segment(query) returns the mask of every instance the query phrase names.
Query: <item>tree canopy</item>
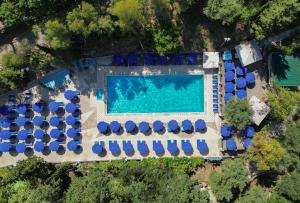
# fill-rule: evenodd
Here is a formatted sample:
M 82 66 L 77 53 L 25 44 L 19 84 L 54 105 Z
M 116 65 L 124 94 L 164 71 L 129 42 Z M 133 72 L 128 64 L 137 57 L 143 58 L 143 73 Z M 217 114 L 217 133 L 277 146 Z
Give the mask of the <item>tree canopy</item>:
M 50 46 L 54 49 L 65 49 L 69 47 L 71 45 L 70 34 L 66 26 L 58 20 L 50 20 L 46 22 L 45 27 L 45 33 L 48 38 Z
M 243 203 L 266 203 L 267 201 L 267 194 L 262 187 L 258 186 L 254 186 L 247 191 L 240 197 L 238 202 Z
M 288 199 L 295 202 L 299 202 L 300 200 L 300 195 L 299 191 L 300 185 L 300 173 L 292 173 L 294 174 L 284 176 L 277 186 L 276 185 L 277 190 L 280 194 L 284 196 Z

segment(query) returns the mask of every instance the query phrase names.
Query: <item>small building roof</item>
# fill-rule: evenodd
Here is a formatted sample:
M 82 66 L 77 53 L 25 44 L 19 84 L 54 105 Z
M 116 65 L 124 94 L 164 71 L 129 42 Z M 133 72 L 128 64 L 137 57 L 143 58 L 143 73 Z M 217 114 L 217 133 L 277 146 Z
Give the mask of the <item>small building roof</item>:
M 262 55 L 260 50 L 255 40 L 251 40 L 251 41 L 237 45 L 236 47 L 235 45 L 235 49 L 238 55 L 240 61 L 243 66 L 246 66 L 256 62 L 262 60 Z
M 268 114 L 270 111 L 270 107 L 264 103 L 265 102 L 259 100 L 257 97 L 253 96 L 250 99 L 249 103 L 252 108 L 254 113 L 252 117 L 252 120 L 258 127 L 260 124 Z
M 219 66 L 219 52 L 203 52 L 203 68 L 218 68 Z

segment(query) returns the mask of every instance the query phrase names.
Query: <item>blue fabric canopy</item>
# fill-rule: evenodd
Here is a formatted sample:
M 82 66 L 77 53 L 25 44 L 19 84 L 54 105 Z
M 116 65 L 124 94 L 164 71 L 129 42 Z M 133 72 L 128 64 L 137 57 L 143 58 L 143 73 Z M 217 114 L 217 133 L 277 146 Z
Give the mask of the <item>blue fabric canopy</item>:
M 39 127 L 40 126 L 42 125 L 45 120 L 45 117 L 43 116 L 35 116 L 33 119 L 33 123 L 34 125 Z
M 134 53 L 129 53 L 127 56 L 128 65 L 131 66 L 137 66 L 138 64 L 138 58 L 136 54 Z
M 231 127 L 227 126 L 222 126 L 221 129 L 221 136 L 224 138 L 230 137 L 231 133 Z
M 183 150 L 185 154 L 191 154 L 193 152 L 193 148 L 189 140 L 182 140 L 181 143 L 182 150 Z
M 173 140 L 173 142 L 170 140 L 168 140 L 167 143 L 167 148 L 170 153 L 170 154 L 174 155 L 178 152 L 177 141 L 175 140 Z
M 25 117 L 21 116 L 19 116 L 18 118 L 17 116 L 16 122 L 17 126 L 19 126 L 20 127 L 25 125 L 27 119 Z
M 203 154 L 207 154 L 209 151 L 207 143 L 206 144 L 205 140 L 197 140 L 197 147 L 200 153 Z
M 224 88 L 226 93 L 230 93 L 234 91 L 234 84 L 231 82 L 226 82 L 225 84 L 225 88 Z
M 11 135 L 11 131 L 9 130 L 4 130 L 0 131 L 0 138 L 5 140 L 10 139 Z
M 245 149 L 248 149 L 250 146 L 252 142 L 252 139 L 250 138 L 245 138 L 243 141 L 243 145 Z
M 206 129 L 206 124 L 204 120 L 200 119 L 198 119 L 195 123 L 195 130 L 198 131 L 202 131 Z
M 247 126 L 246 131 L 246 136 L 250 138 L 252 138 L 253 137 L 255 133 L 255 129 L 251 126 Z
M 242 90 L 238 90 L 236 93 L 236 95 L 239 99 L 243 99 L 247 97 L 247 92 L 245 90 L 241 89 Z
M 162 141 L 153 141 L 153 149 L 155 152 L 157 156 L 158 154 L 158 156 L 163 154 L 164 152 L 164 148 L 161 142 Z
M 56 126 L 60 125 L 60 123 L 62 120 L 62 118 L 58 117 L 51 117 L 49 121 L 49 123 L 51 126 L 58 127 Z
M 44 147 L 44 143 L 40 141 L 36 141 L 34 145 L 34 147 L 35 151 L 40 152 L 42 152 L 43 151 L 45 146 Z
M 44 104 L 40 102 L 38 102 L 32 105 L 33 112 L 34 111 L 38 113 L 41 113 L 42 112 L 44 108 Z
M 187 54 L 186 58 L 188 65 L 196 65 L 197 63 L 197 57 L 196 53 L 191 53 Z
M 24 129 L 19 131 L 18 130 L 17 136 L 19 140 L 25 140 L 29 137 L 30 131 Z
M 225 72 L 225 81 L 233 81 L 234 80 L 234 76 L 235 76 L 233 71 L 229 71 Z
M 246 82 L 245 78 L 241 77 L 238 77 L 236 81 L 236 87 L 240 89 L 243 88 L 247 87 L 246 86 Z
M 3 142 L 1 143 L 0 144 L 0 151 L 3 152 L 9 152 L 11 148 L 11 146 L 12 146 L 10 142 Z
M 4 116 L 8 115 L 8 106 L 7 105 L 4 105 L 0 106 L 0 114 L 4 115 Z
M 153 62 L 153 54 L 149 53 L 145 53 L 144 56 L 144 64 L 148 66 L 151 65 L 155 64 Z
M 247 70 L 246 68 L 238 66 L 236 69 L 236 74 L 239 76 L 244 76 L 246 74 Z
M 172 57 L 172 61 L 173 65 L 182 65 L 183 61 L 183 59 L 182 55 L 178 54 L 174 54 Z
M 44 137 L 45 132 L 44 131 L 40 129 L 36 129 L 34 133 L 34 137 L 37 139 L 43 139 Z
M 50 102 L 48 106 L 51 113 L 52 112 L 57 112 L 59 108 L 59 103 L 54 101 L 52 102 Z
M 79 108 L 79 104 L 69 103 L 66 105 L 66 111 L 69 113 L 73 113 Z
M 182 121 L 182 130 L 185 131 L 191 131 L 193 126 L 191 121 L 186 119 L 187 120 Z
M 224 96 L 224 101 L 226 102 L 230 100 L 234 95 L 231 93 L 226 93 Z
M 145 133 L 147 133 L 150 129 L 149 123 L 147 122 L 141 122 L 139 125 L 140 132 Z
M 51 138 L 56 139 L 58 139 L 59 138 L 61 134 L 61 130 L 57 129 L 52 129 L 50 132 L 50 134 Z
M 103 134 L 107 133 L 109 125 L 108 124 L 108 123 L 102 121 L 97 124 L 97 128 L 99 132 L 99 133 L 103 133 Z
M 223 59 L 224 61 L 231 60 L 232 60 L 232 52 L 229 50 L 225 50 L 227 51 L 224 51 L 223 55 Z
M 255 83 L 255 75 L 251 72 L 250 72 L 246 74 L 246 80 L 247 84 L 251 84 Z
M 109 126 L 111 131 L 111 132 L 116 133 L 118 133 L 119 132 L 121 127 L 120 123 L 116 121 L 112 121 Z
M 75 117 L 71 115 L 70 115 L 66 117 L 66 122 L 68 125 L 72 125 L 71 126 L 76 124 L 76 122 L 80 119 L 77 117 Z
M 158 120 L 156 120 L 155 122 L 154 120 L 153 127 L 154 132 L 158 132 L 162 131 L 164 127 L 162 122 Z
M 231 138 L 227 140 L 226 141 L 226 149 L 232 151 L 237 149 L 237 146 L 235 141 Z
M 79 146 L 79 141 L 75 140 L 70 140 L 72 141 L 68 142 L 67 146 L 68 150 L 72 151 L 76 151 Z
M 78 128 L 69 128 L 67 131 L 67 136 L 71 138 L 73 138 L 77 136 L 80 131 L 80 129 Z
M 26 147 L 25 143 L 18 143 L 16 146 L 16 152 L 19 153 L 24 153 L 26 149 Z
M 70 82 L 71 81 L 69 73 L 69 70 L 64 68 L 65 69 L 60 69 L 53 72 L 49 74 L 48 74 L 40 79 L 44 86 L 45 85 L 47 88 L 52 89 L 57 89 L 61 87 L 61 86 Z
M 93 153 L 98 154 L 98 155 L 102 153 L 103 151 L 103 146 L 99 143 L 95 143 L 92 148 Z
M 57 141 L 52 141 L 49 145 L 49 149 L 52 151 L 58 151 L 60 146 L 60 143 Z
M 141 141 L 139 140 L 137 141 L 137 145 L 138 151 L 139 151 L 141 155 L 146 155 L 150 152 L 149 151 L 148 147 L 145 141 Z
M 6 117 L 5 117 L 1 119 L 0 122 L 1 127 L 6 128 L 10 127 L 11 125 L 11 124 L 10 120 Z
M 123 55 L 119 54 L 115 54 L 113 57 L 112 65 L 119 66 L 124 65 L 125 64 L 125 60 Z
M 136 127 L 136 125 L 133 121 L 129 120 L 128 122 L 127 120 L 125 124 L 126 132 L 130 133 L 135 131 Z
M 157 64 L 160 65 L 167 65 L 168 61 L 168 60 L 167 56 L 158 56 L 157 60 Z
M 64 95 L 65 99 L 70 100 L 72 100 L 75 95 L 75 92 L 71 90 L 66 90 L 64 93 Z
M 123 149 L 125 153 L 127 156 L 131 156 L 134 152 L 134 150 L 133 146 L 130 141 L 124 141 L 122 142 L 123 146 Z
M 109 149 L 113 155 L 116 155 L 120 153 L 120 148 L 118 143 L 117 142 L 117 141 L 112 142 L 114 141 L 109 141 Z
M 170 120 L 168 123 L 168 127 L 169 131 L 175 132 L 176 131 L 179 129 L 179 126 L 176 120 Z
M 16 108 L 16 112 L 19 114 L 25 114 L 27 110 L 27 106 L 24 104 L 18 104 Z
M 233 71 L 234 69 L 234 63 L 231 61 L 225 61 L 224 63 L 224 67 L 225 71 Z

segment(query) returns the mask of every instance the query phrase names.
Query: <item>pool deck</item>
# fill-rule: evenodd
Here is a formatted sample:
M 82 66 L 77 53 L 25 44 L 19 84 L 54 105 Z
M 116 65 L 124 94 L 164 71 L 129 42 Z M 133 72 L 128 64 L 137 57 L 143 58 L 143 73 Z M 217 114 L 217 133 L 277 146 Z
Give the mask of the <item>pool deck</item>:
M 163 157 L 173 157 L 167 150 L 167 140 L 177 140 L 177 144 L 180 152 L 177 156 L 201 156 L 205 158 L 212 157 L 221 157 L 219 146 L 221 138 L 219 132 L 220 120 L 219 115 L 212 112 L 212 74 L 217 72 L 217 70 L 203 70 L 201 66 L 191 66 L 185 65 L 183 66 L 166 66 L 144 67 L 139 66 L 135 67 L 110 67 L 106 66 L 90 67 L 86 70 L 80 71 L 74 71 L 72 78 L 72 82 L 66 89 L 75 89 L 80 91 L 81 118 L 82 132 L 81 143 L 82 149 L 75 153 L 66 149 L 58 153 L 54 152 L 41 154 L 42 153 L 33 152 L 25 154 L 15 154 L 3 153 L 0 157 L 0 167 L 14 164 L 19 160 L 25 159 L 29 156 L 35 155 L 44 158 L 46 161 L 55 163 L 66 162 L 101 161 L 109 161 L 119 159 L 142 159 L 148 157 L 157 157 L 152 149 L 152 140 L 161 140 L 165 150 Z M 205 91 L 204 95 L 205 101 L 203 113 L 166 113 L 144 114 L 107 114 L 105 101 L 106 97 L 106 75 L 158 75 L 160 74 L 204 74 L 204 87 Z M 181 132 L 177 134 L 166 132 L 160 134 L 152 132 L 149 136 L 139 133 L 132 135 L 124 132 L 120 135 L 111 134 L 109 135 L 103 135 L 99 134 L 96 126 L 99 121 L 109 122 L 114 120 L 118 121 L 123 125 L 128 120 L 132 120 L 137 123 L 144 121 L 152 122 L 159 119 L 165 123 L 165 127 L 169 120 L 174 119 L 180 123 L 183 120 L 188 119 L 193 122 L 201 118 L 207 123 L 207 131 L 203 133 L 196 132 L 189 134 Z M 51 100 L 62 101 L 68 103 L 63 94 L 63 90 L 59 91 L 50 91 L 38 85 L 32 88 L 33 93 L 35 96 L 34 101 L 41 99 L 47 101 Z M 117 140 L 121 149 L 121 153 L 117 156 L 113 156 L 108 149 L 108 144 L 109 140 Z M 122 140 L 130 140 L 134 147 L 135 153 L 131 156 L 126 156 L 122 149 Z M 145 140 L 149 148 L 149 155 L 145 157 L 141 156 L 137 149 L 137 140 Z M 92 152 L 92 145 L 98 141 L 103 141 L 106 151 L 102 156 L 97 155 Z M 187 140 L 191 141 L 194 151 L 191 155 L 185 155 L 181 149 L 181 140 Z M 201 155 L 197 148 L 197 139 L 205 139 L 208 145 L 209 153 L 205 155 Z M 97 102 L 96 92 L 99 87 L 103 90 L 103 99 Z M 48 121 L 52 114 L 46 114 Z M 67 137 L 66 143 L 72 139 Z M 20 100 L 23 94 L 19 94 Z M 50 132 L 51 128 L 50 126 L 47 132 Z M 66 144 L 62 145 L 66 148 Z

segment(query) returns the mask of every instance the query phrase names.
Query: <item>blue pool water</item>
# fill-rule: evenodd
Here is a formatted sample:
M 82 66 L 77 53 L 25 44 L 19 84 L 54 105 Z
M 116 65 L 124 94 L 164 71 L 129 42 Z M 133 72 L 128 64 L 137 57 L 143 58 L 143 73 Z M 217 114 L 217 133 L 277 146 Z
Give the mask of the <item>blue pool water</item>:
M 204 86 L 203 75 L 158 75 L 156 76 L 107 76 L 107 113 L 113 114 L 114 113 L 152 113 L 175 112 L 204 112 Z

